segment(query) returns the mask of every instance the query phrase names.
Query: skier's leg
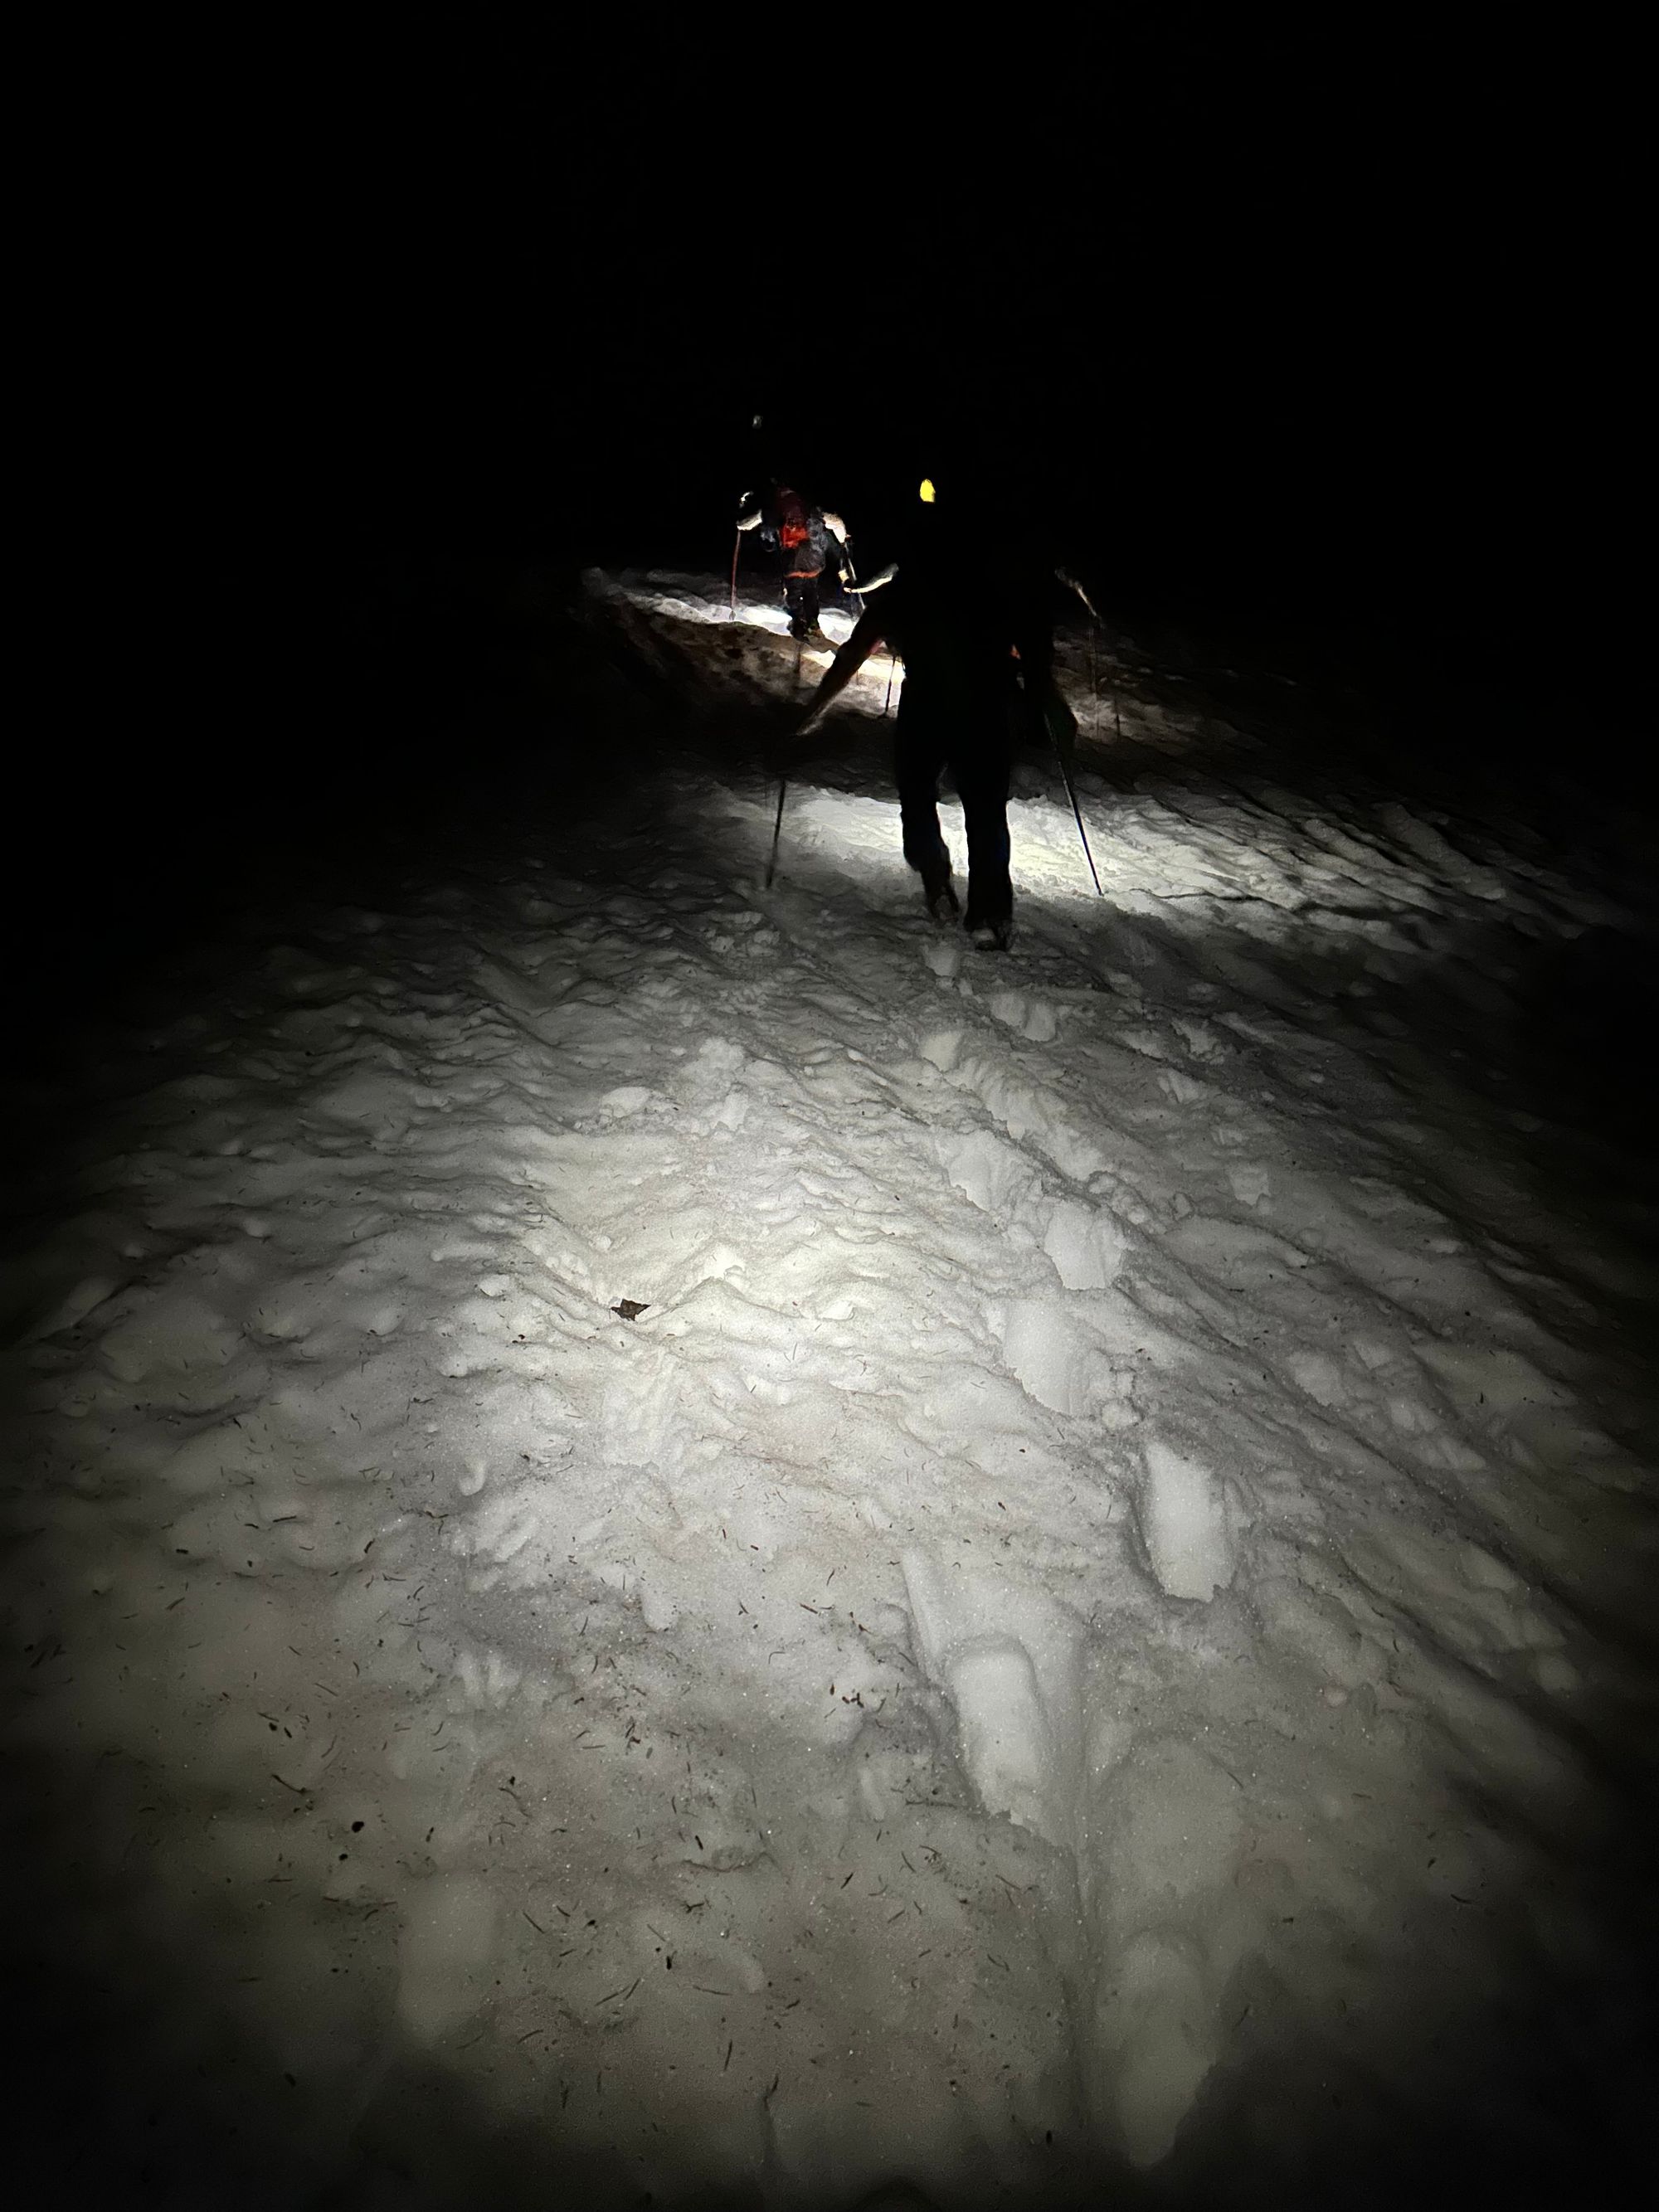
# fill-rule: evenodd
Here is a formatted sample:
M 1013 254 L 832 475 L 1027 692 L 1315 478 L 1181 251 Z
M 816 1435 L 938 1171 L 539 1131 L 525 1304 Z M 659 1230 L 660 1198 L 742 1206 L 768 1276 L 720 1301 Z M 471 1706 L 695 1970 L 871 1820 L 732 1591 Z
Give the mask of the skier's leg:
M 804 639 L 818 627 L 820 571 L 795 566 L 786 571 L 785 592 L 791 635 Z
M 1010 774 L 1009 751 L 1000 728 L 977 732 L 961 745 L 951 768 L 963 807 L 969 853 L 969 895 L 966 924 L 970 932 L 985 929 L 995 932 L 1000 942 L 1006 943 L 1012 914 L 1009 836 L 1006 814 Z
M 945 763 L 945 748 L 940 733 L 927 718 L 906 710 L 902 703 L 897 726 L 895 762 L 905 859 L 921 875 L 927 902 L 935 914 L 955 913 L 956 901 L 951 884 L 951 855 L 941 832 L 938 811 L 939 781 Z

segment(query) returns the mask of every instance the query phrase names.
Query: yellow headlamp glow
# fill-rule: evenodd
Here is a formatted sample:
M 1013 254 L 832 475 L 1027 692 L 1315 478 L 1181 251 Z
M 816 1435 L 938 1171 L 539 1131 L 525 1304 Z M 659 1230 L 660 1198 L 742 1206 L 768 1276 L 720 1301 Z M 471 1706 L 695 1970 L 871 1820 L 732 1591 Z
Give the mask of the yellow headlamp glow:
M 919 489 L 919 497 L 923 503 L 931 504 L 935 503 L 936 493 L 934 483 L 931 478 L 924 477 L 921 481 Z

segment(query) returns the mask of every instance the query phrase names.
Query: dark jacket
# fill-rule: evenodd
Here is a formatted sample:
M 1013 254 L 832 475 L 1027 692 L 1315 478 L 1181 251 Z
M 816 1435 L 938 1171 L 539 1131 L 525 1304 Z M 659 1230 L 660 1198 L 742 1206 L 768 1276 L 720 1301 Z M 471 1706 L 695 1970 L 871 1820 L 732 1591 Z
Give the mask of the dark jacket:
M 820 511 L 790 487 L 771 484 L 759 500 L 746 503 L 743 520 L 758 509 L 761 518 L 758 532 L 761 544 L 782 555 L 786 574 L 815 576 L 836 560 L 840 550 Z

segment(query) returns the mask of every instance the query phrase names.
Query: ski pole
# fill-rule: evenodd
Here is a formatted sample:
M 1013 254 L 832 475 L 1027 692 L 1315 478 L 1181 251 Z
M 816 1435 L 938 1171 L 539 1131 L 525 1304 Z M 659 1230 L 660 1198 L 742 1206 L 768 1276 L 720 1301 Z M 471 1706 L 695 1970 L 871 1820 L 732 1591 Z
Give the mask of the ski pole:
M 729 618 L 735 621 L 736 604 L 736 581 L 742 533 L 740 530 L 734 534 L 734 545 L 731 572 L 730 610 Z
M 1064 568 L 1056 571 L 1061 581 L 1075 592 L 1091 618 L 1091 695 L 1097 706 L 1098 702 L 1096 671 L 1096 653 L 1102 626 L 1100 617 L 1083 585 Z M 1115 684 L 1112 689 L 1115 729 L 1119 740 L 1123 736 Z
M 866 603 L 856 577 L 856 574 L 850 552 L 850 542 L 844 542 L 842 548 L 845 561 L 848 586 L 853 595 L 858 601 L 861 615 L 866 610 Z
M 764 878 L 764 887 L 769 890 L 772 887 L 775 872 L 787 787 L 787 769 L 780 776 L 780 789 L 770 854 Z M 796 640 L 794 678 L 795 689 L 799 691 L 805 642 Z M 796 736 L 799 736 L 803 724 L 797 726 Z
M 1101 629 L 1100 618 L 1085 596 L 1079 592 L 1091 616 L 1090 636 L 1090 673 L 1091 692 L 1097 716 L 1099 702 L 1097 669 L 1097 651 Z M 1121 742 L 1122 730 L 1115 684 L 1111 688 L 1115 729 L 1118 740 Z
M 1048 726 L 1054 739 L 1057 755 L 1086 859 L 1097 895 L 1104 896 L 1090 848 L 1075 787 L 1057 724 L 1050 718 Z
M 780 778 L 780 789 L 771 848 L 764 878 L 764 888 L 769 890 L 772 887 L 775 872 L 787 785 L 787 775 Z

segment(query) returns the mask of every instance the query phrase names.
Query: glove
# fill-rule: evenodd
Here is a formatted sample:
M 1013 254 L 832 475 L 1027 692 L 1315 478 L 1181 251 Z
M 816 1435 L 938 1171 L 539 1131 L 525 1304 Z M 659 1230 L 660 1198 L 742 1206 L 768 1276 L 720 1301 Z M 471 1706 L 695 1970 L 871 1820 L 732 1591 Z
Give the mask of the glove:
M 845 545 L 848 541 L 848 534 L 845 523 L 839 515 L 830 511 L 826 510 L 823 512 L 823 525 L 839 542 Z

